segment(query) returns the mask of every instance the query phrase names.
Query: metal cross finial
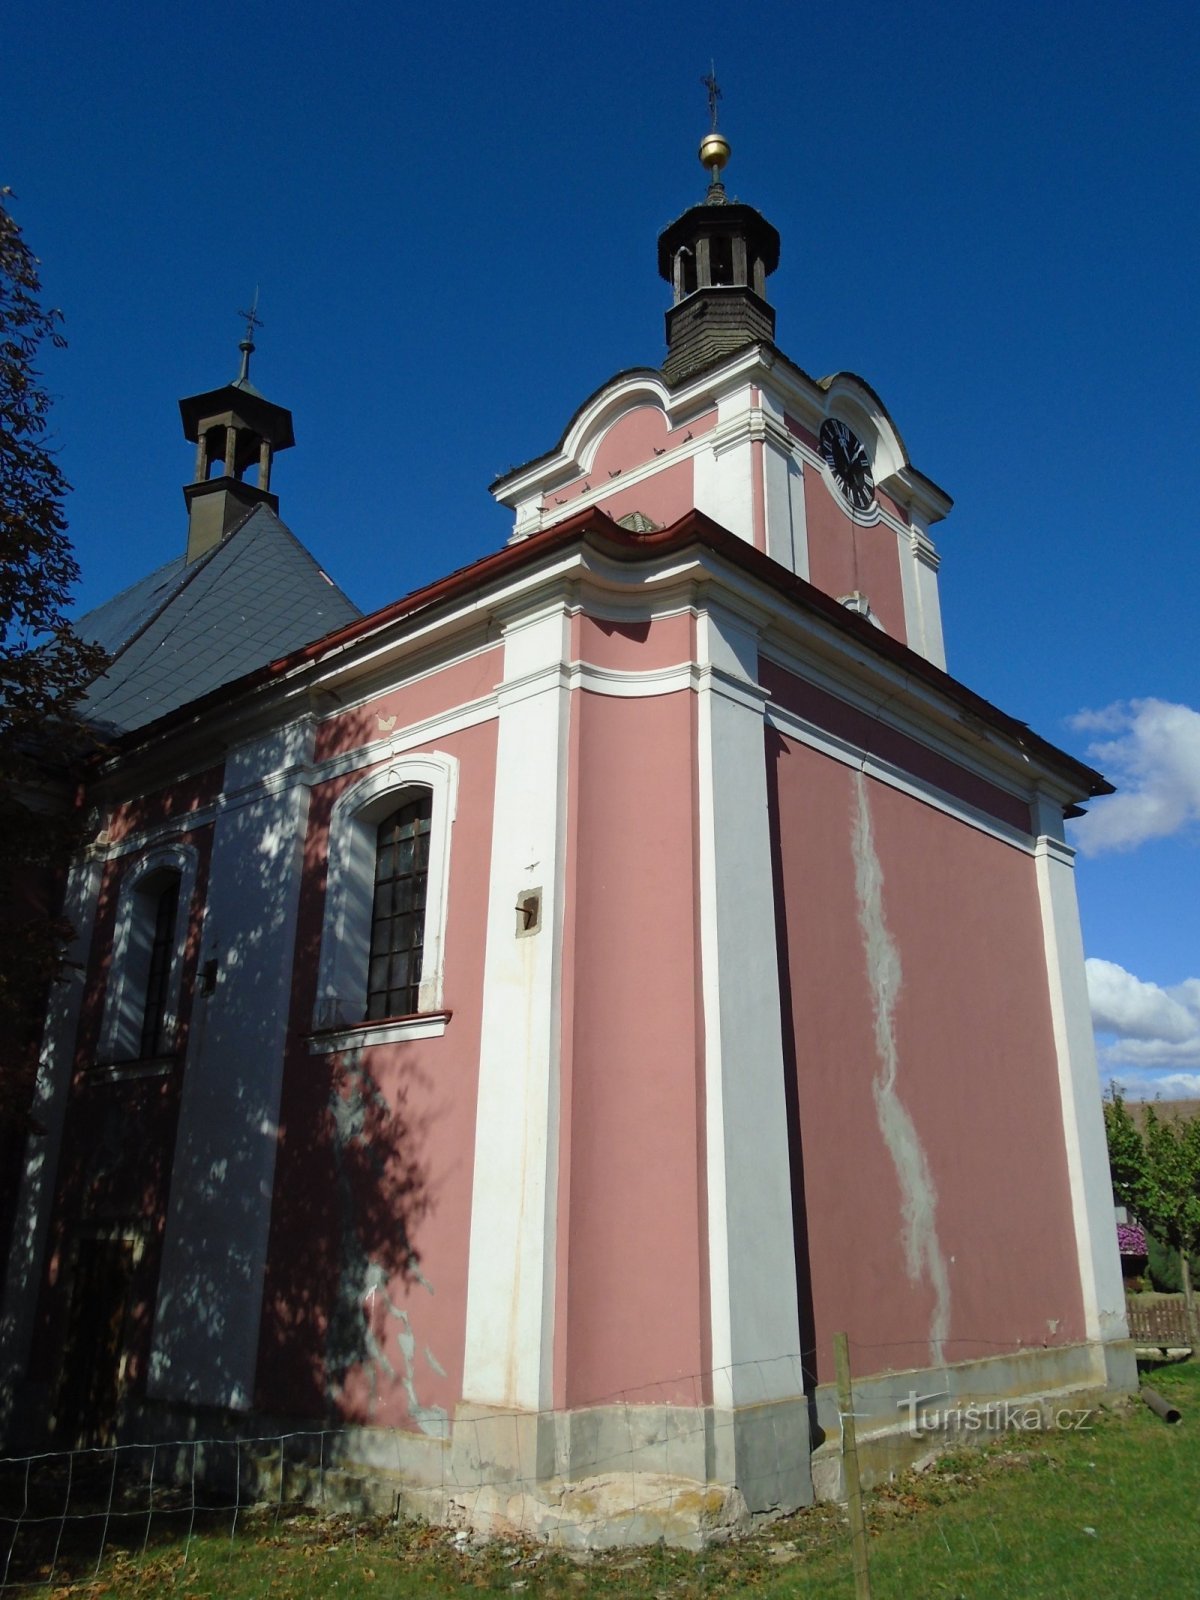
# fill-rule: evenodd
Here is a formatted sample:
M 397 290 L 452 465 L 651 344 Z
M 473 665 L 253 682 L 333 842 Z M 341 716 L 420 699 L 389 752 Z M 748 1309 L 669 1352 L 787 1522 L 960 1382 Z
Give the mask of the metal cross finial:
M 246 318 L 246 332 L 239 345 L 242 358 L 238 382 L 249 382 L 249 367 L 250 355 L 256 350 L 253 337 L 255 328 L 259 328 L 264 325 L 257 315 L 257 309 L 259 298 L 259 286 L 256 285 L 254 298 L 249 311 L 239 310 L 238 315 Z
M 723 97 L 715 75 L 715 63 L 710 62 L 710 73 L 700 80 L 707 91 L 708 105 L 712 131 L 716 133 L 718 120 L 717 103 Z
M 255 294 L 250 311 L 239 310 L 238 315 L 246 319 L 246 326 L 245 341 L 253 344 L 254 328 L 260 328 L 264 325 L 257 315 L 257 309 L 259 298 L 259 286 L 256 285 Z

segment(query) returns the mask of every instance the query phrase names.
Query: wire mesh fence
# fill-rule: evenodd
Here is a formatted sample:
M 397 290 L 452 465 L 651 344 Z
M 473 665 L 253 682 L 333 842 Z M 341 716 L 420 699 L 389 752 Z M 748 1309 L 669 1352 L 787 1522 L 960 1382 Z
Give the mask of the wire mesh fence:
M 451 1550 L 461 1551 L 489 1537 L 529 1538 L 580 1550 L 605 1546 L 705 1545 L 747 1532 L 746 1505 L 721 1469 L 752 1473 L 758 1504 L 776 1508 L 760 1522 L 757 1558 L 779 1566 L 818 1548 L 835 1557 L 847 1593 L 870 1594 L 870 1556 L 886 1528 L 922 1507 L 947 1570 L 1008 1561 L 1012 1586 L 969 1592 L 1034 1595 L 1028 1575 L 1037 1562 L 1039 1530 L 1029 1522 L 1016 1534 L 995 1519 L 963 1518 L 954 1510 L 979 1471 L 956 1461 L 963 1448 L 992 1441 L 1016 1471 L 1031 1471 L 1031 1446 L 1088 1431 L 1099 1412 L 1070 1391 L 997 1400 L 965 1390 L 953 1367 L 919 1370 L 920 1387 L 906 1384 L 897 1346 L 885 1400 L 878 1390 L 881 1351 L 849 1344 L 846 1385 L 826 1384 L 806 1402 L 808 1428 L 798 1431 L 785 1409 L 761 1405 L 760 1425 L 748 1445 L 743 1418 L 710 1405 L 665 1407 L 628 1400 L 605 1408 L 604 1427 L 582 1426 L 576 1413 L 501 1413 L 457 1418 L 454 1439 L 441 1442 L 441 1475 L 412 1476 L 411 1432 L 370 1429 L 368 1449 L 361 1429 L 314 1429 L 247 1437 L 116 1443 L 0 1459 L 0 1591 L 37 1590 L 98 1575 L 115 1556 L 133 1560 L 168 1548 L 185 1569 L 199 1541 L 227 1540 L 231 1548 L 268 1526 L 345 1511 L 393 1520 L 417 1511 L 447 1525 Z M 815 1521 L 781 1522 L 797 1501 L 795 1486 L 816 1477 L 818 1493 L 846 1498 L 848 1449 L 865 1465 L 867 1509 L 828 1505 Z M 919 1490 L 902 1473 L 915 1458 L 924 1466 L 938 1457 L 952 1464 Z M 770 1392 L 770 1374 L 738 1372 L 733 1390 Z

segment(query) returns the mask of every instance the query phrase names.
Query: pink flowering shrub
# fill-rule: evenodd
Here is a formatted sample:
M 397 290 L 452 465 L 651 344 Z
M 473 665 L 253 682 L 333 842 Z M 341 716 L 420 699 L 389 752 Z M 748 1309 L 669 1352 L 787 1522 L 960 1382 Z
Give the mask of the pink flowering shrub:
M 1122 1256 L 1146 1256 L 1148 1252 L 1145 1232 L 1141 1225 L 1134 1223 L 1122 1223 L 1117 1225 L 1119 1252 Z

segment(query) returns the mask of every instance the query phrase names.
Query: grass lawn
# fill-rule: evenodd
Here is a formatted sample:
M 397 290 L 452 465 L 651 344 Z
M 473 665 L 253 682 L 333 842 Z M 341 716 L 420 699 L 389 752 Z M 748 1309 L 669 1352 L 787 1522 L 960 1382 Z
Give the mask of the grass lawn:
M 1159 1369 L 1149 1380 L 1184 1411 L 1182 1424 L 1168 1427 L 1141 1404 L 1097 1416 L 1087 1431 L 1006 1435 L 988 1450 L 962 1450 L 871 1495 L 868 1509 L 872 1592 L 876 1600 L 922 1597 L 1143 1600 L 1200 1594 L 1200 1363 Z M 236 1600 L 251 1596 L 432 1597 L 481 1591 L 521 1597 L 622 1595 L 657 1600 L 684 1600 L 691 1595 L 854 1597 L 849 1538 L 841 1509 L 818 1507 L 770 1525 L 749 1538 L 696 1555 L 657 1549 L 620 1551 L 578 1561 L 515 1541 L 459 1550 L 445 1530 L 318 1518 L 315 1514 L 259 1522 L 243 1514 L 233 1538 L 228 1524 L 196 1534 L 189 1545 L 152 1541 L 145 1553 L 110 1549 L 98 1575 L 68 1581 L 60 1569 L 53 1588 L 29 1591 L 59 1600 L 125 1596 Z

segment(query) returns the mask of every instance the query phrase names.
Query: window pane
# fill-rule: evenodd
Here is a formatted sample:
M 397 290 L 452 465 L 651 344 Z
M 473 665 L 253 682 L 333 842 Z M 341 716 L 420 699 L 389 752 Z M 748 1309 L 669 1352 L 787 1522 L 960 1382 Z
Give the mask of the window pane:
M 418 1009 L 432 796 L 427 792 L 399 807 L 381 822 L 377 832 L 374 900 L 367 991 L 367 1018 L 371 1020 L 383 1017 L 410 1014 Z

